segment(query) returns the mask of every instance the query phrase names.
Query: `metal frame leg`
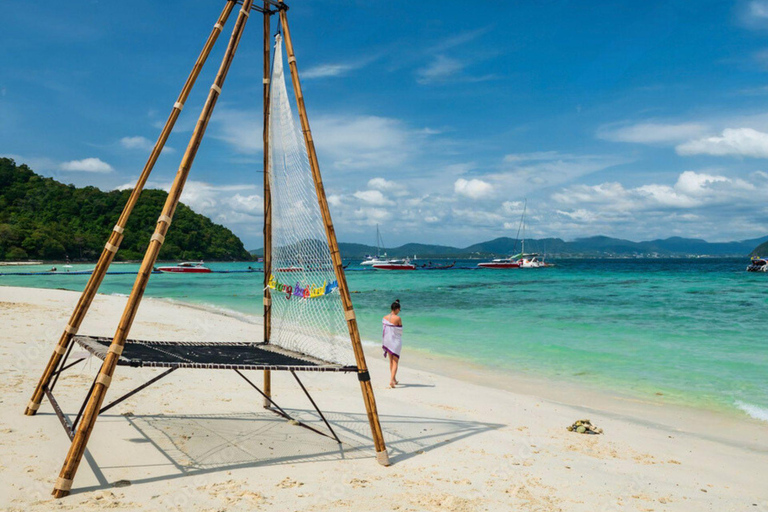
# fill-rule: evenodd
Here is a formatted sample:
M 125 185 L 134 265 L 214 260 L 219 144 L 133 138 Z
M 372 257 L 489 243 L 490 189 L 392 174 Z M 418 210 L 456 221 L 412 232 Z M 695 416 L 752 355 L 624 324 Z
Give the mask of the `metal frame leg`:
M 287 419 L 294 421 L 299 425 L 316 433 L 334 440 L 341 444 L 341 442 L 326 420 L 326 424 L 333 435 L 330 435 L 304 423 L 292 417 L 286 412 L 257 386 L 237 369 L 233 370 L 248 383 L 252 387 L 275 407 L 276 409 L 267 408 L 271 411 Z

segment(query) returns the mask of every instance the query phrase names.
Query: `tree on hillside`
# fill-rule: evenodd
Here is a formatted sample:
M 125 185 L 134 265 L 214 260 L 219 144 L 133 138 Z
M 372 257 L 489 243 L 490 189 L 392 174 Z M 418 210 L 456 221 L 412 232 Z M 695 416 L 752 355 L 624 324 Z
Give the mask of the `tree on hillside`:
M 62 260 L 68 257 L 74 260 L 94 260 L 98 258 L 110 233 L 130 194 L 130 190 L 104 192 L 95 187 L 76 188 L 36 174 L 24 164 L 17 166 L 12 159 L 0 158 L 0 260 L 22 260 L 29 259 Z M 193 211 L 183 203 L 178 205 L 172 225 L 158 258 L 168 260 L 190 259 L 227 260 L 247 260 L 252 259 L 237 236 L 228 229 Z M 116 260 L 134 260 L 142 258 L 156 225 L 157 219 L 168 193 L 158 190 L 145 190 L 128 223 Z

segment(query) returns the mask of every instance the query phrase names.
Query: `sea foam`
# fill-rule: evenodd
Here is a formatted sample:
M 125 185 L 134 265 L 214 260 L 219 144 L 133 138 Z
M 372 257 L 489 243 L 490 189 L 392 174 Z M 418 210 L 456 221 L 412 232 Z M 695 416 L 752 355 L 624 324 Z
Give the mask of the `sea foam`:
M 737 400 L 735 403 L 738 408 L 745 412 L 750 416 L 756 419 L 768 422 L 768 409 L 751 404 L 740 401 Z

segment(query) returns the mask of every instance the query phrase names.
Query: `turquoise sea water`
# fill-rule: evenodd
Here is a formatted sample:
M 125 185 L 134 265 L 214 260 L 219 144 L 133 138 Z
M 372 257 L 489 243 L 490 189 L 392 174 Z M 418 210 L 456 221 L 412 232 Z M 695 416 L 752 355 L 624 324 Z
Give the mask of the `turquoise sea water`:
M 768 274 L 745 273 L 746 259 L 654 260 L 560 260 L 555 268 L 542 269 L 385 272 L 349 268 L 347 275 L 364 340 L 375 342 L 381 339 L 381 319 L 394 299 L 399 298 L 403 305 L 405 364 L 408 347 L 443 355 L 463 358 L 493 369 L 573 381 L 641 396 L 663 393 L 667 399 L 702 407 L 743 412 L 768 421 L 768 320 L 765 313 L 768 302 Z M 146 295 L 207 305 L 258 315 L 261 311 L 262 274 L 152 275 Z M 88 277 L 71 275 L 22 276 L 0 276 L 0 285 L 82 290 Z M 135 275 L 109 275 L 99 291 L 109 294 L 129 294 Z M 254 263 L 210 263 L 212 269 L 245 269 Z M 0 272 L 40 271 L 46 267 L 0 267 Z M 139 265 L 113 265 L 112 270 L 135 271 Z M 457 266 L 474 266 L 477 261 L 458 261 Z M 93 266 L 75 265 L 73 271 Z

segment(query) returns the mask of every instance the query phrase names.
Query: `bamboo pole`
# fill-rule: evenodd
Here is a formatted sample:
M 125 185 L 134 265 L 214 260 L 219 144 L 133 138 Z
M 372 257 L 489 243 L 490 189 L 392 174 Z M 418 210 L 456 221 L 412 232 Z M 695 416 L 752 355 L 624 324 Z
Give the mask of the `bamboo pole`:
M 236 2 L 232 0 L 227 0 L 223 9 L 191 71 L 166 122 L 164 127 L 113 230 L 64 331 L 57 344 L 26 408 L 25 414 L 30 416 L 36 414 L 44 395 L 44 390 L 49 384 L 54 372 L 85 317 L 123 238 L 123 232 L 134 207 L 174 126 L 199 74 L 211 51 Z
M 119 357 L 122 351 L 154 265 L 178 203 L 191 167 L 213 111 L 228 71 L 239 43 L 254 0 L 244 0 L 232 33 L 229 43 L 218 72 L 180 165 L 151 239 L 123 314 L 105 359 L 98 374 L 94 388 L 88 399 L 87 405 L 52 493 L 57 499 L 68 495 L 74 478 L 110 383 Z
M 324 224 L 327 238 L 342 301 L 348 328 L 358 368 L 358 375 L 369 421 L 378 461 L 383 465 L 389 465 L 389 460 L 381 428 L 373 392 L 354 311 L 348 288 L 335 233 L 321 176 L 316 152 L 309 124 L 288 24 L 285 5 L 280 4 L 279 11 L 291 75 L 303 133 Z
M 264 224 L 263 236 L 264 240 L 264 291 L 263 298 L 264 304 L 263 341 L 269 343 L 271 336 L 271 296 L 268 284 L 271 272 L 272 225 L 271 198 L 271 191 L 269 179 L 269 134 L 271 55 L 270 13 L 268 0 L 264 0 L 263 27 L 263 46 L 263 150 Z M 264 394 L 271 399 L 271 370 L 264 370 L 263 382 Z M 271 406 L 269 399 L 264 398 L 264 408 Z

